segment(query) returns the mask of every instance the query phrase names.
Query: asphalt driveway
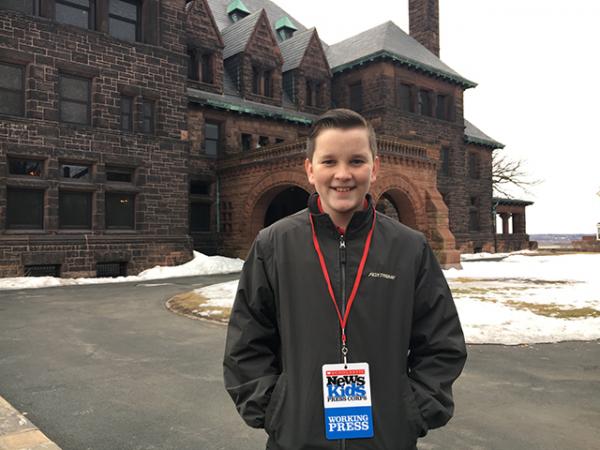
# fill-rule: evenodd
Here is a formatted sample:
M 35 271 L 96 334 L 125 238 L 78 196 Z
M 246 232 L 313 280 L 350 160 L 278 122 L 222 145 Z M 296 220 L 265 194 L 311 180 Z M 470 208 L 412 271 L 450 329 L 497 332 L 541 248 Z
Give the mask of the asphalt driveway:
M 64 450 L 219 449 L 264 449 L 265 433 L 244 427 L 222 386 L 221 365 L 225 328 L 221 325 L 180 317 L 166 310 L 163 303 L 172 295 L 204 285 L 228 280 L 236 276 L 211 276 L 132 284 L 98 285 L 0 292 L 0 393 Z M 464 373 L 455 386 L 456 416 L 445 429 L 432 432 L 418 444 L 420 449 L 593 449 L 600 440 L 600 341 L 516 347 L 491 346 L 469 346 L 469 359 Z

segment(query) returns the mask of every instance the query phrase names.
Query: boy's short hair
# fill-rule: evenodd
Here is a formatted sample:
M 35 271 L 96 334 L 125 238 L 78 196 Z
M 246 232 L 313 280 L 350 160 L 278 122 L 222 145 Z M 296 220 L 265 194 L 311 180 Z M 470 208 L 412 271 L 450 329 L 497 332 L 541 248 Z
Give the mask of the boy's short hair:
M 357 112 L 347 109 L 338 108 L 327 111 L 313 122 L 308 139 L 306 154 L 307 159 L 312 160 L 315 149 L 316 139 L 323 130 L 330 129 L 342 129 L 365 128 L 368 133 L 369 146 L 374 160 L 377 155 L 377 145 L 375 133 L 373 128 L 365 118 Z

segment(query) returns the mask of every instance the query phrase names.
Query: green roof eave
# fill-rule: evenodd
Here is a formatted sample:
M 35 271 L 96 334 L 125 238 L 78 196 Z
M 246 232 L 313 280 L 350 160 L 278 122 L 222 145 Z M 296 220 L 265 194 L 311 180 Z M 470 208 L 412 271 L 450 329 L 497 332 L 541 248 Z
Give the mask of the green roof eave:
M 491 140 L 487 140 L 475 137 L 474 136 L 464 135 L 464 139 L 465 143 L 469 144 L 473 144 L 480 145 L 492 148 L 493 149 L 501 149 L 505 147 L 505 145 L 499 142 Z
M 243 2 L 242 0 L 234 0 L 228 4 L 227 9 L 227 11 L 226 9 L 227 14 L 231 14 L 233 12 L 237 10 L 250 14 L 249 10 Z
M 266 118 L 284 120 L 305 125 L 311 125 L 313 121 L 307 118 L 283 111 L 276 113 L 236 104 L 224 101 L 220 101 L 212 99 L 208 99 L 190 98 L 190 101 L 203 105 L 219 109 L 236 112 L 240 114 L 246 114 Z
M 289 29 L 297 31 L 297 27 L 292 23 L 288 16 L 285 16 L 276 21 L 275 27 L 276 31 L 282 28 L 289 28 Z
M 390 59 L 412 69 L 418 70 L 453 83 L 461 85 L 466 89 L 476 87 L 477 83 L 471 81 L 465 78 L 445 72 L 411 59 L 399 55 L 389 51 L 384 50 L 368 55 L 347 63 L 332 68 L 332 73 L 338 73 L 369 62 L 379 59 Z

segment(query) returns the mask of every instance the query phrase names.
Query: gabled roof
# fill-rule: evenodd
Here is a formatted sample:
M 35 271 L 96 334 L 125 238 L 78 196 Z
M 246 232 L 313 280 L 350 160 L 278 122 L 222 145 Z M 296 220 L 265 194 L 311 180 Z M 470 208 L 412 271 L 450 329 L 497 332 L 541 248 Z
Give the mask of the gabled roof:
M 222 38 L 225 46 L 223 52 L 223 59 L 226 59 L 245 50 L 248 41 L 261 15 L 262 10 L 259 10 L 236 22 L 221 31 Z
M 292 30 L 297 30 L 297 28 L 294 24 L 289 18 L 288 16 L 285 16 L 281 18 L 275 23 L 275 29 L 278 30 L 282 28 L 288 28 Z
M 306 27 L 273 2 L 269 0 L 244 0 L 244 4 L 252 14 L 262 9 L 265 10 L 275 36 L 277 36 L 275 25 L 277 21 L 287 16 L 297 28 L 298 31 L 305 31 Z M 227 13 L 228 6 L 232 0 L 208 0 L 209 5 L 213 14 L 219 30 L 223 30 L 233 24 Z
M 284 61 L 282 72 L 285 72 L 297 68 L 301 63 L 307 48 L 315 31 L 315 27 L 311 29 L 296 33 L 293 37 L 281 42 L 279 45 Z
M 464 123 L 465 127 L 464 136 L 465 142 L 484 146 L 489 147 L 493 149 L 497 149 L 504 148 L 504 144 L 497 141 L 488 136 L 479 129 L 472 124 L 468 120 L 464 119 Z
M 333 73 L 342 71 L 376 58 L 388 58 L 413 68 L 467 87 L 476 87 L 475 83 L 464 78 L 444 63 L 434 54 L 392 22 L 390 21 L 358 34 L 327 48 L 327 57 Z
M 232 0 L 228 5 L 226 11 L 228 15 L 232 12 L 238 10 L 250 14 L 250 12 L 242 0 Z

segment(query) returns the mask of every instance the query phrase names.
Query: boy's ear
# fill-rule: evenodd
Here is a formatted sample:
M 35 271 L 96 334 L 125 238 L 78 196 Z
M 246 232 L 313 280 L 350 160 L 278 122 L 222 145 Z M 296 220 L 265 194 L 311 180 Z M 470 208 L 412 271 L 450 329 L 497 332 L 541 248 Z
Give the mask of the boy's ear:
M 374 160 L 373 169 L 371 175 L 371 183 L 375 182 L 380 168 L 380 160 L 378 156 L 376 156 Z
M 307 157 L 304 162 L 304 166 L 305 170 L 308 180 L 311 185 L 314 185 L 314 183 L 313 168 L 312 163 Z

